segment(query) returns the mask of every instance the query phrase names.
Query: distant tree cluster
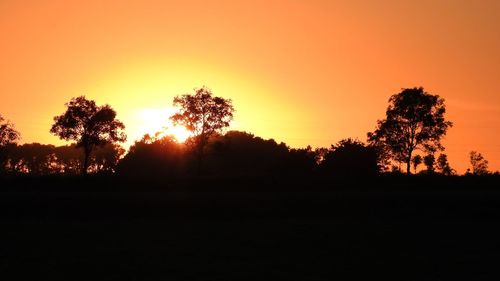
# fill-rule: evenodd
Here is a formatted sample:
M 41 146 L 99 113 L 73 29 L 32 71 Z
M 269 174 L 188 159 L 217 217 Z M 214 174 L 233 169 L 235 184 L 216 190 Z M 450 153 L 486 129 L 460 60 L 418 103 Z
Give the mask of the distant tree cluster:
M 444 118 L 446 110 L 443 98 L 426 92 L 421 88 L 408 88 L 390 97 L 385 119 L 379 120 L 375 131 L 368 133 L 367 143 L 351 138 L 344 139 L 328 148 L 291 148 L 284 143 L 278 143 L 272 139 L 266 140 L 245 132 L 234 131 L 224 132 L 233 118 L 234 110 L 231 100 L 214 96 L 209 88 L 203 87 L 194 90 L 194 94 L 187 94 L 175 97 L 173 104 L 179 108 L 179 112 L 170 117 L 172 122 L 186 127 L 193 134 L 185 143 L 179 143 L 172 136 L 146 135 L 132 145 L 127 153 L 118 143 L 125 141 L 124 124 L 116 118 L 116 112 L 108 105 L 100 106 L 82 96 L 71 99 L 66 105 L 66 111 L 55 117 L 50 132 L 64 140 L 73 141 L 71 145 L 61 146 L 45 145 L 36 143 L 17 145 L 20 136 L 14 125 L 0 116 L 0 169 L 1 173 L 43 175 L 63 174 L 70 175 L 93 173 L 117 173 L 122 176 L 183 178 L 195 176 L 212 177 L 271 177 L 310 175 L 354 178 L 376 176 L 383 172 L 401 173 L 401 166 L 406 165 L 406 174 L 415 173 L 450 176 L 457 172 L 451 167 L 441 141 L 452 124 Z M 480 175 L 490 174 L 487 160 L 479 153 L 474 151 L 470 153 L 471 168 L 467 174 Z M 423 163 L 424 169 L 418 169 Z
M 76 145 L 59 146 L 30 143 L 32 144 L 15 145 L 11 146 L 9 154 L 3 165 L 3 169 L 7 172 L 14 174 L 49 175 L 61 174 L 68 175 L 77 175 L 81 173 L 82 169 L 82 164 L 85 157 L 82 150 L 78 149 Z M 92 156 L 88 161 L 88 170 L 92 173 L 115 173 L 117 165 L 120 159 L 125 152 L 123 148 L 114 144 L 108 144 L 97 148 Z

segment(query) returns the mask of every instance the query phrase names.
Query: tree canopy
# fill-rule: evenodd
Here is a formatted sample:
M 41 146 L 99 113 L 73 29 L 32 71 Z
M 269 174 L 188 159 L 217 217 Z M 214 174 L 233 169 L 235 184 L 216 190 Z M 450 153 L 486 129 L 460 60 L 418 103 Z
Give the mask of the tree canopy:
M 0 114 L 0 172 L 2 172 L 6 164 L 8 157 L 8 152 L 10 147 L 18 141 L 20 137 L 20 133 L 15 129 L 13 124 L 7 120 L 5 120 Z
M 0 147 L 3 147 L 11 143 L 15 143 L 20 137 L 19 131 L 15 130 L 14 126 L 10 121 L 6 120 L 0 114 Z
M 178 113 L 174 114 L 171 118 L 174 124 L 179 124 L 185 126 L 196 137 L 208 138 L 213 134 L 229 126 L 233 118 L 234 109 L 231 100 L 220 97 L 213 96 L 211 90 L 206 87 L 203 87 L 195 90 L 195 94 L 185 94 L 174 98 L 173 105 L 180 109 Z

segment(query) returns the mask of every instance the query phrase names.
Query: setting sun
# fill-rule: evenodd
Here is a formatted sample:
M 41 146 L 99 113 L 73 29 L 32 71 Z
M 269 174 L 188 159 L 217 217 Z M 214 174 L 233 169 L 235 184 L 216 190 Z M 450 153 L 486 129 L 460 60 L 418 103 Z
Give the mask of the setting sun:
M 142 136 L 146 134 L 153 136 L 158 133 L 160 137 L 161 136 L 172 136 L 179 142 L 183 142 L 191 136 L 191 132 L 182 126 L 174 126 L 168 118 L 177 112 L 175 108 L 145 108 L 138 111 L 138 116 L 140 120 L 140 125 L 134 135 Z

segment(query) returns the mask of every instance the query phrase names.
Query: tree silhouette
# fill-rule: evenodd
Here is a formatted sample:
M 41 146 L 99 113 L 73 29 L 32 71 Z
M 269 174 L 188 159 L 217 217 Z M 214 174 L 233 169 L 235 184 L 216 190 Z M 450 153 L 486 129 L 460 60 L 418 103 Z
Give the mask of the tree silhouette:
M 433 174 L 435 171 L 434 164 L 435 166 L 435 156 L 432 154 L 427 154 L 423 159 L 424 164 L 426 167 L 426 172 L 429 174 Z
M 489 173 L 488 170 L 488 162 L 483 156 L 481 153 L 475 151 L 471 151 L 469 156 L 471 165 L 472 167 L 472 174 L 477 175 L 486 175 Z
M 6 146 L 7 145 L 11 143 L 15 143 L 20 137 L 20 136 L 19 132 L 15 130 L 14 126 L 10 121 L 6 120 L 0 114 L 0 147 Z
M 423 163 L 423 158 L 419 155 L 415 155 L 412 159 L 413 169 L 414 167 L 414 171 L 415 175 L 417 173 L 417 169 L 419 165 Z
M 84 158 L 82 168 L 82 174 L 87 174 L 88 170 L 90 156 L 95 147 L 102 146 L 109 143 L 122 142 L 126 141 L 126 136 L 122 130 L 125 128 L 124 124 L 116 119 L 116 113 L 109 105 L 99 106 L 92 100 L 88 100 L 83 96 L 70 99 L 70 102 L 65 104 L 67 108 L 66 112 L 59 116 L 54 117 L 55 122 L 51 128 L 50 132 L 64 140 L 75 140 L 77 147 L 82 147 L 84 152 Z
M 10 121 L 6 120 L 0 115 L 0 172 L 3 171 L 7 161 L 9 148 L 19 140 L 20 136 L 19 132 L 15 130 L 14 126 Z
M 195 89 L 195 94 L 185 94 L 174 98 L 173 105 L 180 108 L 179 112 L 170 117 L 174 125 L 180 124 L 193 133 L 193 136 L 188 140 L 194 145 L 198 160 L 198 173 L 201 173 L 201 164 L 203 155 L 203 151 L 209 140 L 214 134 L 219 133 L 225 128 L 229 126 L 233 118 L 234 109 L 231 100 L 212 96 L 211 90 L 206 87 Z
M 446 154 L 440 154 L 438 158 L 437 159 L 437 163 L 436 167 L 439 172 L 444 175 L 449 176 L 454 174 L 455 173 L 454 169 L 451 168 L 449 162 L 448 163 L 448 158 Z
M 445 120 L 444 115 L 446 111 L 445 108 L 444 100 L 437 95 L 433 95 L 425 92 L 423 87 L 403 89 L 401 92 L 390 97 L 385 119 L 378 121 L 377 129 L 373 132 L 368 134 L 368 139 L 371 144 L 384 147 L 390 154 L 393 160 L 400 162 L 406 163 L 407 169 L 407 173 L 410 174 L 412 155 L 414 151 L 419 150 L 429 153 L 444 149 L 440 141 L 442 137 L 446 134 L 448 128 L 452 126 L 451 122 Z
M 54 161 L 55 146 L 51 145 L 47 145 L 36 143 L 30 144 L 25 144 L 17 146 L 12 150 L 10 162 L 12 171 L 18 173 L 28 173 L 34 175 L 40 175 L 49 174 L 55 172 L 51 165 Z
M 117 169 L 118 174 L 129 177 L 132 176 L 142 178 L 151 178 L 164 177 L 175 178 L 183 175 L 183 170 L 185 163 L 189 158 L 185 152 L 184 145 L 177 142 L 172 136 L 157 137 L 153 137 L 146 135 L 140 141 L 136 141 L 130 148 L 129 151 L 119 163 Z
M 118 144 L 108 143 L 108 144 L 96 148 L 90 163 L 90 168 L 93 172 L 98 173 L 111 173 L 115 172 L 117 166 L 120 159 L 125 153 L 125 149 Z
M 204 172 L 216 177 L 222 177 L 226 176 L 235 177 L 259 177 L 263 176 L 270 177 L 275 177 L 295 175 L 304 172 L 308 169 L 308 164 L 315 161 L 313 156 L 309 159 L 307 149 L 305 151 L 291 150 L 284 142 L 278 143 L 272 139 L 266 140 L 249 133 L 237 131 L 230 131 L 225 134 L 211 138 L 207 146 L 206 153 L 204 160 L 207 165 Z
M 375 175 L 379 172 L 380 168 L 377 161 L 378 157 L 376 148 L 366 145 L 360 141 L 348 138 L 340 141 L 335 145 L 332 145 L 331 147 L 324 157 L 323 161 L 320 164 L 320 170 L 336 176 L 371 176 Z

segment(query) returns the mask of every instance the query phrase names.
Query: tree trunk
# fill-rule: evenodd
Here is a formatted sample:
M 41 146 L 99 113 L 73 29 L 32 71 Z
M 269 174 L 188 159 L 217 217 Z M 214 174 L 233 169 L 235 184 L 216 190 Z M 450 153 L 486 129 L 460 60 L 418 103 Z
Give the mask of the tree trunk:
M 412 154 L 414 149 L 412 146 L 409 151 L 409 154 L 406 162 L 407 166 L 407 175 L 411 175 L 411 166 Z
M 84 161 L 82 169 L 82 175 L 86 176 L 88 173 L 87 169 L 88 171 L 89 162 L 91 151 L 92 149 L 89 147 L 84 147 Z
M 412 157 L 411 156 L 411 151 L 406 161 L 407 175 L 411 175 L 411 161 Z

